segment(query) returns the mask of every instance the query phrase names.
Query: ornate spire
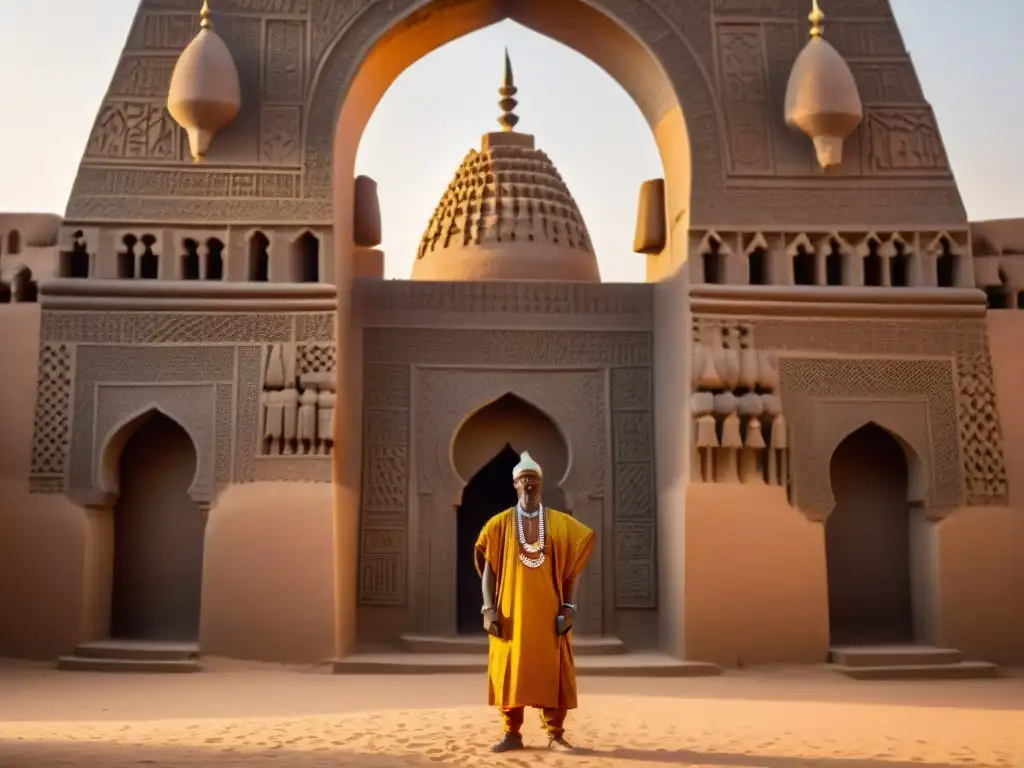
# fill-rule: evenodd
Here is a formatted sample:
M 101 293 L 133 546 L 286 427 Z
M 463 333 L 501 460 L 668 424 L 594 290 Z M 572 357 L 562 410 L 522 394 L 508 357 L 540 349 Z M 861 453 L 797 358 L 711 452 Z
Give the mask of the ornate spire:
M 212 14 L 207 0 L 204 0 L 200 13 L 200 17 L 201 21 L 200 26 L 203 29 L 212 29 L 213 25 L 212 18 Z
M 822 11 L 817 0 L 812 0 L 812 10 L 808 17 L 809 21 L 811 22 L 810 35 L 813 38 L 819 38 L 823 36 L 825 15 Z
M 498 121 L 504 132 L 512 132 L 519 121 L 519 117 L 513 112 L 518 103 L 514 97 L 518 90 L 514 84 L 513 71 L 507 47 L 505 53 L 505 65 L 504 82 L 499 91 L 501 98 L 498 103 L 503 112 Z

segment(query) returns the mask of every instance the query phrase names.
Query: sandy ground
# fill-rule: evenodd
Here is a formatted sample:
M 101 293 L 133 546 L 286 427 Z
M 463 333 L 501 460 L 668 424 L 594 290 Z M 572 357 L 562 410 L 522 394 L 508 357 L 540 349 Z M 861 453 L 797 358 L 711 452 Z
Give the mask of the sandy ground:
M 43 666 L 0 662 L 0 765 L 4 768 L 104 768 L 202 766 L 318 768 L 450 765 L 528 768 L 550 766 L 588 768 L 686 766 L 705 768 L 1024 768 L 1024 677 L 987 681 L 862 684 L 819 669 L 767 669 L 707 679 L 582 679 L 580 708 L 570 716 L 568 736 L 580 749 L 574 756 L 550 753 L 535 717 L 528 718 L 526 751 L 495 758 L 487 749 L 501 734 L 495 712 L 481 704 L 486 684 L 475 675 L 396 677 L 342 677 L 301 670 L 219 663 L 203 674 L 154 676 L 60 673 Z

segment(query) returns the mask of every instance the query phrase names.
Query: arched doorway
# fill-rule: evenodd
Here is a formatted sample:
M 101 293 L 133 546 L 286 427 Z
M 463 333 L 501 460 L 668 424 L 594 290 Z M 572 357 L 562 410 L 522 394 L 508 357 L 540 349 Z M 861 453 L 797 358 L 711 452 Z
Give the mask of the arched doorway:
M 833 645 L 912 642 L 914 638 L 912 600 L 910 532 L 911 521 L 908 502 L 909 472 L 905 453 L 898 441 L 887 431 L 872 423 L 860 428 L 845 439 L 833 454 L 830 470 L 835 506 L 825 525 L 829 604 L 830 640 Z
M 111 617 L 111 638 L 157 641 L 194 641 L 198 639 L 205 525 L 204 515 L 189 494 L 197 466 L 197 454 L 191 438 L 178 423 L 157 411 L 144 416 L 124 445 L 119 462 L 119 497 L 114 510 L 114 554 Z
M 482 597 L 480 581 L 475 568 L 473 553 L 480 530 L 492 516 L 516 504 L 517 497 L 511 481 L 511 474 L 519 459 L 519 454 L 507 443 L 484 467 L 480 469 L 464 489 L 461 504 L 457 510 L 457 611 L 458 633 L 465 634 L 482 631 L 480 609 Z
M 473 560 L 474 545 L 482 527 L 491 517 L 516 503 L 516 496 L 512 483 L 512 472 L 523 450 L 529 451 L 543 468 L 545 479 L 543 497 L 545 505 L 567 512 L 564 493 L 558 484 L 567 472 L 568 448 L 560 430 L 547 415 L 517 396 L 506 394 L 479 410 L 463 423 L 453 444 L 453 460 L 457 473 L 467 481 L 457 511 L 457 572 L 456 583 L 457 627 L 459 633 L 482 632 L 480 617 L 481 598 L 480 583 Z

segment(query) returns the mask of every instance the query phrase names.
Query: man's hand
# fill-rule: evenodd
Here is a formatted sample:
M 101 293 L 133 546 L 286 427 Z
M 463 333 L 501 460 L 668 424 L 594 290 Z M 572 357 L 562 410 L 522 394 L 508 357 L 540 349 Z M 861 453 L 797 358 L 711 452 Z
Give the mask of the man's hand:
M 562 606 L 556 618 L 556 631 L 557 635 L 565 635 L 572 629 L 575 613 L 570 606 Z
M 496 637 L 500 637 L 500 626 L 498 619 L 497 611 L 493 609 L 484 609 L 482 612 L 484 629 L 488 634 Z

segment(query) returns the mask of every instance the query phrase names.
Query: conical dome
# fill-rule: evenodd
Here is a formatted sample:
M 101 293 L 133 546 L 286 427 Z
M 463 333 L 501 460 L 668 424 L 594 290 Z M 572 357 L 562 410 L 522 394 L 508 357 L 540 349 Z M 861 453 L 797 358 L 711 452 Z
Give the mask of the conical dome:
M 823 38 L 823 15 L 817 1 L 813 0 L 813 10 L 809 17 L 811 23 L 810 40 L 796 59 L 788 82 L 785 103 L 785 119 L 788 125 L 800 129 L 813 140 L 819 164 L 827 170 L 841 164 L 844 140 L 860 125 L 863 118 L 863 108 L 856 83 L 848 65 L 835 48 Z
M 464 159 L 436 209 L 422 237 L 412 279 L 438 281 L 527 280 L 600 281 L 600 275 L 587 229 L 577 206 L 555 166 L 544 152 L 535 148 L 533 136 L 512 131 L 519 119 L 512 111 L 516 105 L 511 65 L 506 52 L 504 85 L 500 90 L 503 113 L 498 120 L 504 131 L 484 135 L 480 151 L 471 150 Z
M 198 34 L 181 54 L 173 70 L 167 104 L 169 113 L 188 134 L 191 152 L 196 163 L 202 160 L 215 134 L 237 116 L 241 106 L 241 91 L 238 71 L 232 56 L 224 41 L 213 30 L 209 6 L 205 0 L 201 12 L 201 27 Z

